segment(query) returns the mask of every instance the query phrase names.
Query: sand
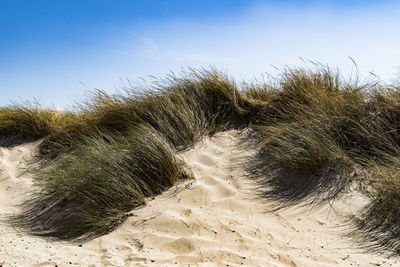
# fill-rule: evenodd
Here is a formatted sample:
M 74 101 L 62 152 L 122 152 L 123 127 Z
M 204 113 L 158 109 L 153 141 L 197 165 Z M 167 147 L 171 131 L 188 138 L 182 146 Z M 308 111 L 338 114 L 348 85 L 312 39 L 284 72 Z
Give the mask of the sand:
M 333 206 L 326 206 L 319 209 L 309 209 L 298 207 L 271 212 L 266 209 L 266 203 L 262 200 L 255 198 L 252 183 L 246 179 L 242 168 L 239 163 L 239 159 L 251 155 L 252 150 L 239 145 L 240 133 L 236 131 L 227 131 L 206 139 L 193 148 L 180 154 L 190 167 L 196 179 L 178 184 L 163 194 L 147 201 L 147 205 L 133 211 L 131 216 L 117 229 L 111 233 L 81 244 L 62 242 L 51 242 L 43 238 L 31 236 L 10 227 L 4 221 L 0 222 L 0 266 L 183 266 L 400 266 L 399 258 L 389 258 L 358 249 L 354 239 L 342 235 L 349 227 L 346 221 L 348 216 L 356 213 L 364 203 L 362 197 L 354 194 L 336 202 Z M 32 178 L 29 172 L 29 161 L 34 155 L 38 142 L 10 148 L 2 148 L 0 154 L 3 171 L 0 177 L 0 210 L 1 218 L 19 212 L 17 204 L 22 202 L 32 188 Z

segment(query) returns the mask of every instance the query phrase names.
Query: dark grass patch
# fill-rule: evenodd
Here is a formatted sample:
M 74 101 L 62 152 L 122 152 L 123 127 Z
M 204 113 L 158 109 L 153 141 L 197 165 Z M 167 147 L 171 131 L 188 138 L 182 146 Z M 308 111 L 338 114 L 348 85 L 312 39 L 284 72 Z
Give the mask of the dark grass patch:
M 282 125 L 256 127 L 256 135 L 261 140 L 257 145 L 258 152 L 247 167 L 250 177 L 258 182 L 259 193 L 261 197 L 273 200 L 278 200 L 276 207 L 284 207 L 300 203 L 320 205 L 336 199 L 340 193 L 346 192 L 351 184 L 354 173 L 354 163 L 346 154 L 324 130 L 315 125 L 304 125 L 291 123 Z
M 375 250 L 393 255 L 400 254 L 400 193 L 400 154 L 393 156 L 387 154 L 382 156 L 377 160 L 370 160 L 369 163 L 370 166 L 364 177 L 365 182 L 361 184 L 361 192 L 369 198 L 370 203 L 364 207 L 361 215 L 355 219 L 358 228 L 365 234 L 359 237 L 363 242 L 365 248 L 371 248 Z M 357 232 L 352 234 L 358 234 Z
M 248 167 L 250 175 L 259 183 L 259 195 L 265 198 L 279 201 L 276 207 L 281 208 L 300 203 L 319 205 L 337 199 L 339 195 L 354 185 L 372 201 L 364 210 L 360 218 L 353 218 L 358 227 L 357 236 L 365 237 L 363 247 L 386 249 L 398 254 L 400 246 L 399 207 L 400 191 L 397 165 L 398 149 L 400 142 L 399 133 L 400 105 L 398 89 L 375 81 L 350 83 L 342 80 L 339 75 L 324 67 L 314 71 L 299 69 L 284 71 L 278 84 L 274 86 L 260 86 L 259 93 L 254 86 L 247 94 L 263 100 L 266 104 L 258 115 L 257 125 L 253 125 L 259 142 L 257 146 L 258 152 Z
M 27 230 L 33 234 L 67 239 L 86 238 L 109 232 L 125 220 L 129 211 L 145 203 L 145 197 L 156 195 L 173 185 L 177 181 L 188 177 L 183 162 L 176 157 L 173 149 L 161 134 L 150 127 L 141 126 L 136 128 L 132 128 L 126 136 L 111 135 L 108 133 L 100 132 L 84 138 L 82 143 L 77 146 L 72 154 L 58 158 L 37 170 L 35 174 L 37 185 L 40 190 L 28 201 L 24 205 L 24 212 L 13 219 L 14 224 Z

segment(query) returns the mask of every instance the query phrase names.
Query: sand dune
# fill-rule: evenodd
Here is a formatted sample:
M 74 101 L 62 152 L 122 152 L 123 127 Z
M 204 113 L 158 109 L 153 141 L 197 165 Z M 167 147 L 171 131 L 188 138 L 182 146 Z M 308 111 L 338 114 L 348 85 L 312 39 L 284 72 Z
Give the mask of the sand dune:
M 109 234 L 81 244 L 61 242 L 50 242 L 42 238 L 30 236 L 8 226 L 6 222 L 0 222 L 0 265 L 5 266 L 172 266 L 180 265 L 193 266 L 399 266 L 399 259 L 375 255 L 357 249 L 353 239 L 342 235 L 346 230 L 345 223 L 347 216 L 356 213 L 363 199 L 356 195 L 339 200 L 335 205 L 312 210 L 298 207 L 274 212 L 267 212 L 265 202 L 253 198 L 252 183 L 244 178 L 245 174 L 239 164 L 239 159 L 252 153 L 252 150 L 239 146 L 240 133 L 236 131 L 227 131 L 206 139 L 192 149 L 184 152 L 180 155 L 190 166 L 196 180 L 185 182 L 175 186 L 160 196 L 148 200 L 146 206 L 132 211 L 132 215 L 121 227 Z M 31 143 L 8 149 L 3 147 L 1 154 L 3 171 L 0 180 L 0 211 L 2 217 L 18 212 L 17 204 L 23 201 L 32 187 L 28 161 L 33 155 L 37 143 Z

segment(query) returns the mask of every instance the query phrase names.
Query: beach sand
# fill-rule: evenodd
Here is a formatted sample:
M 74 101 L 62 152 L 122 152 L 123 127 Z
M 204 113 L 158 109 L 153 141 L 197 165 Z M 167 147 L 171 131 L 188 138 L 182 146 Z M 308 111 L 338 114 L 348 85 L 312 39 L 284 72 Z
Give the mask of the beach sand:
M 161 195 L 147 201 L 147 205 L 132 211 L 132 215 L 119 228 L 107 235 L 82 243 L 55 242 L 39 237 L 31 236 L 9 226 L 5 220 L 0 221 L 0 266 L 178 266 L 400 266 L 400 258 L 377 255 L 358 249 L 354 239 L 343 234 L 351 230 L 347 221 L 349 216 L 356 214 L 365 201 L 361 196 L 351 194 L 331 205 L 313 209 L 298 206 L 272 212 L 267 210 L 268 203 L 254 195 L 254 184 L 247 179 L 240 163 L 243 158 L 250 156 L 253 151 L 239 144 L 241 133 L 233 130 L 216 134 L 213 138 L 206 138 L 193 148 L 180 154 L 190 167 L 196 179 L 179 183 Z M 32 178 L 29 172 L 30 160 L 35 155 L 36 142 L 9 148 L 2 148 L 0 153 L 2 170 L 0 177 L 0 213 L 2 218 L 19 212 L 18 204 L 28 198 L 33 186 Z

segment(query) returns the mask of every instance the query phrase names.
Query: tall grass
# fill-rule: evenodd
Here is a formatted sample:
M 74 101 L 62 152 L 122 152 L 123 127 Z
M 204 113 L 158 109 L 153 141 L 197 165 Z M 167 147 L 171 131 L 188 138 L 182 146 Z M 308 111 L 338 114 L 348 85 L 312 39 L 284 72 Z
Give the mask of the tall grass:
M 279 123 L 274 126 L 260 126 L 256 128 L 258 137 L 262 140 L 259 145 L 260 149 L 255 160 L 248 166 L 253 176 L 259 179 L 261 185 L 260 192 L 262 197 L 270 199 L 279 199 L 280 207 L 298 203 L 306 200 L 317 204 L 336 199 L 337 195 L 343 191 L 351 182 L 350 175 L 354 168 L 354 163 L 343 148 L 339 146 L 331 136 L 319 125 L 311 122 L 305 123 Z
M 125 219 L 129 211 L 145 203 L 145 197 L 157 195 L 180 179 L 187 178 L 188 174 L 182 161 L 175 156 L 174 150 L 165 139 L 165 138 L 150 126 L 139 126 L 132 129 L 124 136 L 101 132 L 93 133 L 78 144 L 72 154 L 61 158 L 47 166 L 42 166 L 36 171 L 37 185 L 40 189 L 25 205 L 25 212 L 13 219 L 16 224 L 28 228 L 33 234 L 52 236 L 65 239 L 76 238 L 83 238 L 105 233 L 113 229 Z
M 249 116 L 249 107 L 256 108 L 251 102 L 241 95 L 236 85 L 224 74 L 215 70 L 208 71 L 204 70 L 183 72 L 181 76 L 171 75 L 164 79 L 156 80 L 150 87 L 128 88 L 127 94 L 111 96 L 102 91 L 97 91 L 93 98 L 80 105 L 80 111 L 86 121 L 79 127 L 73 127 L 64 132 L 49 136 L 42 144 L 40 148 L 41 155 L 55 157 L 61 150 L 60 143 L 66 148 L 71 147 L 77 136 L 89 134 L 93 129 L 103 129 L 113 132 L 123 133 L 133 126 L 145 123 L 150 125 L 166 137 L 175 148 L 182 149 L 189 147 L 195 143 L 204 135 L 216 132 L 229 124 L 246 122 L 242 118 Z M 72 135 L 72 140 L 68 141 Z
M 400 254 L 400 226 L 399 222 L 400 218 L 400 179 L 399 175 L 400 167 L 400 154 L 393 156 L 386 153 L 379 158 L 367 160 L 369 167 L 361 187 L 361 192 L 365 194 L 369 199 L 370 203 L 364 207 L 361 216 L 356 221 L 359 230 L 363 232 L 361 239 L 364 243 L 364 247 L 368 248 L 372 248 L 385 251 L 394 254 Z M 398 152 L 400 152 L 399 148 L 397 147 Z M 353 232 L 357 235 L 359 233 Z
M 258 140 L 259 152 L 249 168 L 253 176 L 260 183 L 260 195 L 270 199 L 279 199 L 278 208 L 305 201 L 318 205 L 328 201 L 335 200 L 340 193 L 347 192 L 355 184 L 371 201 L 369 206 L 364 209 L 362 217 L 357 223 L 364 236 L 370 247 L 380 247 L 399 253 L 399 202 L 400 196 L 398 170 L 400 118 L 399 92 L 397 88 L 374 81 L 361 82 L 357 79 L 347 82 L 340 78 L 340 74 L 332 72 L 329 68 L 318 66 L 317 70 L 301 69 L 288 69 L 283 72 L 277 85 L 253 87 L 245 93 L 267 103 L 258 115 L 259 119 L 254 127 Z
M 3 143 L 9 141 L 14 142 L 23 141 L 27 139 L 35 139 L 44 137 L 53 134 L 59 133 L 71 128 L 75 124 L 79 124 L 81 117 L 71 112 L 67 112 L 61 113 L 53 109 L 44 108 L 37 103 L 28 103 L 24 105 L 13 105 L 8 107 L 0 108 L 0 134 Z
M 141 90 L 129 89 L 125 95 L 108 95 L 101 91 L 97 91 L 93 98 L 82 104 L 76 116 L 83 119 L 61 131 L 48 131 L 47 136 L 38 149 L 46 168 L 41 167 L 35 176 L 40 190 L 25 206 L 25 213 L 13 220 L 35 234 L 53 236 L 60 238 L 82 238 L 104 233 L 113 228 L 125 218 L 125 213 L 142 203 L 146 197 L 160 193 L 177 181 L 177 177 L 186 176 L 181 163 L 175 159 L 174 152 L 190 147 L 204 135 L 211 134 L 233 123 L 242 122 L 241 118 L 247 115 L 244 107 L 250 106 L 245 98 L 241 96 L 235 84 L 219 71 L 188 71 L 180 77 L 171 75 L 166 79 L 153 84 L 152 89 L 141 88 Z M 51 122 L 46 127 L 51 128 Z
M 280 200 L 280 207 L 302 202 L 318 204 L 335 200 L 341 193 L 346 192 L 354 185 L 371 200 L 357 224 L 366 237 L 375 244 L 399 253 L 400 230 L 399 218 L 400 178 L 397 174 L 400 163 L 400 92 L 396 86 L 384 84 L 378 80 L 343 79 L 339 72 L 316 64 L 314 68 L 285 69 L 272 83 L 257 83 L 244 85 L 240 89 L 227 75 L 215 70 L 188 70 L 179 76 L 173 75 L 157 80 L 146 87 L 128 88 L 125 93 L 112 96 L 98 90 L 92 98 L 81 104 L 75 113 L 60 113 L 35 106 L 14 106 L 0 110 L 0 133 L 1 137 L 44 138 L 39 148 L 43 168 L 36 173 L 37 186 L 41 189 L 26 205 L 25 212 L 15 220 L 34 233 L 65 238 L 80 238 L 107 232 L 123 221 L 128 211 L 144 203 L 144 198 L 162 192 L 180 178 L 187 175 L 181 162 L 175 155 L 177 151 L 189 148 L 203 137 L 228 128 L 252 128 L 258 153 L 245 163 L 251 175 L 259 184 L 261 197 Z

